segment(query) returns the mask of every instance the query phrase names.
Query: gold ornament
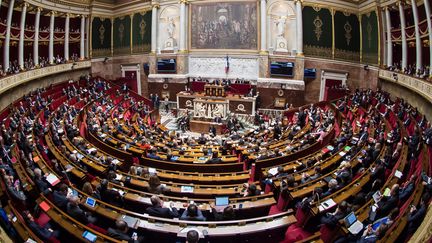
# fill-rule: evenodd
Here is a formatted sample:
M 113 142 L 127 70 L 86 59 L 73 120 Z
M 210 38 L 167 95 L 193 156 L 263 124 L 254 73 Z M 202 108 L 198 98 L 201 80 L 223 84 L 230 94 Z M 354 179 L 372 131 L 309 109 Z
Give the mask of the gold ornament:
M 101 45 L 105 44 L 104 43 L 104 39 L 105 29 L 103 25 L 103 22 L 98 30 L 99 30 L 99 37 Z
M 320 41 L 321 36 L 323 31 L 322 30 L 323 23 L 320 17 L 318 15 L 313 22 L 313 23 L 315 27 L 314 31 L 317 41 Z
M 141 21 L 139 25 L 140 29 L 141 40 L 144 40 L 144 36 L 146 29 L 146 23 L 143 18 L 142 20 L 141 18 Z
M 124 30 L 125 28 L 123 24 L 124 23 L 120 23 L 120 25 L 118 29 L 119 33 L 120 42 L 120 46 L 123 46 Z
M 346 42 L 348 46 L 350 45 L 350 41 L 352 37 L 351 30 L 352 32 L 352 27 L 348 21 L 347 21 L 344 26 L 345 34 Z
M 370 22 L 369 20 L 367 25 L 366 29 L 367 27 L 368 41 L 368 47 L 371 48 L 372 34 L 372 27 Z

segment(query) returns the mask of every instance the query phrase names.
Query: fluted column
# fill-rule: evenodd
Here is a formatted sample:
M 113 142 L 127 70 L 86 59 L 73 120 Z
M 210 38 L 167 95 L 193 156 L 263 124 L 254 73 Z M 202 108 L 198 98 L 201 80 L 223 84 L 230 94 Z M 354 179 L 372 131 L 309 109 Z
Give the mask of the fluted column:
M 415 28 L 416 48 L 416 70 L 417 70 L 421 69 L 422 65 L 422 47 L 421 36 L 419 27 L 418 10 L 416 2 L 416 0 L 411 0 L 413 15 Z
M 393 66 L 393 48 L 391 34 L 391 25 L 390 12 L 388 6 L 385 10 L 386 17 L 386 21 L 387 39 L 387 65 L 389 66 Z
M 88 58 L 90 57 L 89 52 L 89 46 L 90 40 L 89 42 L 90 30 L 90 17 L 87 17 L 86 20 L 86 27 L 85 44 L 85 57 Z
M 260 17 L 261 35 L 261 51 L 262 53 L 266 53 L 267 51 L 267 42 L 266 44 L 267 38 L 267 21 L 266 23 L 267 15 L 267 0 L 261 0 L 260 3 Z
M 52 64 L 54 63 L 54 30 L 55 12 L 53 11 L 51 11 L 50 21 L 50 25 L 49 42 L 49 63 Z
M 68 13 L 66 14 L 65 25 L 65 33 L 64 50 L 64 57 L 66 61 L 69 61 L 69 45 L 70 27 L 69 29 L 70 23 L 70 14 Z
M 20 30 L 19 44 L 18 53 L 18 61 L 20 69 L 23 70 L 24 68 L 24 45 L 25 29 L 26 13 L 28 5 L 28 3 L 24 3 L 22 9 L 21 15 Z
M 186 8 L 187 0 L 180 0 L 180 33 L 179 48 L 180 52 L 184 52 L 186 49 Z
M 9 56 L 10 37 L 11 31 L 11 24 L 13 11 L 14 5 L 15 0 L 10 0 L 9 3 L 7 19 L 6 32 L 5 40 L 4 42 L 3 59 L 4 71 L 6 72 L 9 68 L 9 61 L 10 63 Z
M 402 70 L 405 70 L 407 67 L 407 45 L 406 30 L 406 25 L 404 9 L 402 2 L 399 2 L 399 12 L 401 25 L 400 27 L 401 31 L 402 45 L 402 65 Z
M 85 59 L 85 41 L 85 17 L 83 14 L 81 17 L 81 24 L 80 31 L 81 29 L 80 44 L 80 58 L 81 60 Z
M 429 49 L 430 55 L 429 53 L 430 59 L 429 64 L 430 68 L 432 65 L 432 22 L 431 17 L 432 15 L 429 1 L 428 0 L 424 0 L 424 3 L 426 15 L 428 28 L 429 38 Z M 431 67 L 429 70 L 429 76 L 432 76 L 432 69 Z
M 158 8 L 161 6 L 157 3 L 152 3 L 152 20 L 151 39 L 151 52 L 154 53 L 156 52 L 157 47 L 157 43 L 158 37 L 157 39 L 158 29 L 157 31 L 158 25 Z
M 382 43 L 379 43 L 380 47 L 382 44 L 382 51 L 383 49 L 381 61 L 382 59 L 382 64 L 384 67 L 387 66 L 387 54 L 386 35 L 386 17 L 384 7 L 381 11 L 380 18 L 379 24 L 381 24 L 381 27 L 379 32 L 380 36 L 380 39 Z
M 296 17 L 297 35 L 297 55 L 299 56 L 303 56 L 303 30 L 302 11 L 302 0 L 297 0 L 296 3 Z
M 35 29 L 33 47 L 33 61 L 36 67 L 37 66 L 39 65 L 39 33 L 40 17 L 41 11 L 42 9 L 38 7 L 36 11 L 35 20 Z

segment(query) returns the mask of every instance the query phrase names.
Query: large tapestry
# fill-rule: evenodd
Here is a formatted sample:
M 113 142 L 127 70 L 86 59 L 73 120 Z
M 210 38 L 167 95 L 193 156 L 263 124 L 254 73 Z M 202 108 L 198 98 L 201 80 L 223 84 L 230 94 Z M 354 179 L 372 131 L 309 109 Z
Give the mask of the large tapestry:
M 303 25 L 304 51 L 305 55 L 319 57 L 332 58 L 332 18 L 331 13 L 329 9 L 322 8 L 315 6 L 305 6 L 303 9 Z
M 191 49 L 257 49 L 257 41 L 258 37 L 257 33 L 257 2 L 250 2 L 228 3 L 203 3 L 191 4 Z
M 378 64 L 378 25 L 376 12 L 374 11 L 362 15 L 361 21 L 362 25 L 362 61 L 365 63 L 374 64 Z
M 92 42 L 91 40 L 92 48 L 92 57 L 103 57 L 110 56 L 111 54 L 111 19 L 107 18 L 98 17 L 94 17 L 92 23 Z
M 133 16 L 133 43 L 132 52 L 135 53 L 145 53 L 150 51 L 151 47 L 151 38 L 152 14 L 151 10 L 146 12 L 140 13 L 135 13 Z
M 130 54 L 131 52 L 130 43 L 131 45 L 131 19 L 129 15 L 125 15 L 127 16 L 118 17 L 114 19 L 114 32 L 113 37 L 114 51 L 114 55 L 121 55 Z
M 336 11 L 334 17 L 335 37 L 336 35 L 335 42 L 335 59 L 339 59 L 360 62 L 360 26 L 358 16 L 354 14 Z

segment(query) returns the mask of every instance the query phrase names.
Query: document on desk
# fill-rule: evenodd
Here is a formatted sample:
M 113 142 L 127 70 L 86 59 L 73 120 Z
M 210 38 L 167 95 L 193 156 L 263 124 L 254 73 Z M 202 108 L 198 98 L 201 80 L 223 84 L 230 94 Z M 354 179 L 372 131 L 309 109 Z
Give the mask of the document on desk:
M 278 173 L 278 168 L 276 167 L 270 169 L 269 168 L 268 173 L 274 176 Z
M 319 211 L 324 211 L 335 206 L 336 206 L 336 202 L 332 199 L 331 198 L 321 203 L 319 207 Z
M 46 178 L 47 181 L 53 186 L 54 186 L 60 182 L 60 181 L 57 176 L 53 175 L 55 174 L 50 173 Z

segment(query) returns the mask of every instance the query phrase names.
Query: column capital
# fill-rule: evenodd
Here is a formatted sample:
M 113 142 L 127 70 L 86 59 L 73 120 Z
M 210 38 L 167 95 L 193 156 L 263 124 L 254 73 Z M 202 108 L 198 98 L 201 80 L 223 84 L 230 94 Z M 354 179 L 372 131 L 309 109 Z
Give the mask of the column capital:
M 37 7 L 36 10 L 38 12 L 40 12 L 44 9 L 41 7 Z
M 27 8 L 28 7 L 30 6 L 29 3 L 25 2 L 24 2 L 22 6 Z
M 152 8 L 154 8 L 159 9 L 160 7 L 160 6 L 159 2 L 152 2 Z
M 303 0 L 294 0 L 295 3 L 299 3 L 302 4 L 303 2 Z
M 187 0 L 179 0 L 179 4 L 186 4 L 186 5 L 190 2 Z
M 56 11 L 50 11 L 50 16 L 54 16 L 58 13 Z

